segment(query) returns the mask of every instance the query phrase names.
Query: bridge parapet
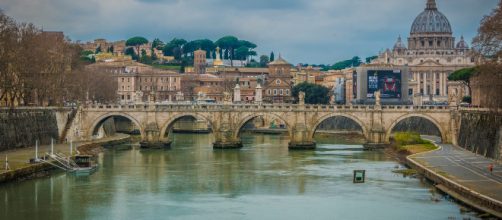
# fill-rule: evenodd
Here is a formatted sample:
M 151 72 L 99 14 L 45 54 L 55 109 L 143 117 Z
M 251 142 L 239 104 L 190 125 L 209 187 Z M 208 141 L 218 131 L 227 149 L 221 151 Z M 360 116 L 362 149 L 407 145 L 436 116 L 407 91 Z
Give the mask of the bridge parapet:
M 356 110 L 373 111 L 377 110 L 388 111 L 425 111 L 429 110 L 436 111 L 444 111 L 457 110 L 457 108 L 446 106 L 420 106 L 400 105 L 380 106 L 380 107 L 372 105 L 308 105 L 286 104 L 273 105 L 271 104 L 235 104 L 231 105 L 217 104 L 137 104 L 135 105 L 90 105 L 85 107 L 84 110 L 96 111 L 109 111 L 113 110 L 118 111 L 146 111 L 150 110 L 161 111 L 182 111 L 186 110 L 197 111 L 274 111 L 318 111 L 316 112 L 343 110 Z M 474 109 L 470 108 L 465 111 L 478 111 L 481 109 Z

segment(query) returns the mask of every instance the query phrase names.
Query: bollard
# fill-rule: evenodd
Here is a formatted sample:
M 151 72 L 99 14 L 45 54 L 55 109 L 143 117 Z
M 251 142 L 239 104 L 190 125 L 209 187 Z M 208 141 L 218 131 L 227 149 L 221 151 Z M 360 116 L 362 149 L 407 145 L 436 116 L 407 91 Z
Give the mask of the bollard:
M 8 157 L 6 154 L 5 163 L 5 169 L 6 171 L 10 170 L 10 167 L 8 161 Z

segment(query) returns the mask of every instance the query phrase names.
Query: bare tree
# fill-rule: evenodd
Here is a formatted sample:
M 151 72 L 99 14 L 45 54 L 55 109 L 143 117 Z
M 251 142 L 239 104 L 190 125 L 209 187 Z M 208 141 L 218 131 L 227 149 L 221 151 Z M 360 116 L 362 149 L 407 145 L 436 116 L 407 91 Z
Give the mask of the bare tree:
M 478 34 L 473 41 L 473 48 L 486 60 L 477 68 L 478 72 L 474 75 L 473 80 L 478 90 L 480 102 L 479 102 L 481 106 L 490 108 L 495 110 L 501 108 L 502 108 L 502 65 L 501 61 L 502 55 L 502 0 L 501 0 L 496 8 L 492 12 L 490 15 L 484 17 L 478 30 Z

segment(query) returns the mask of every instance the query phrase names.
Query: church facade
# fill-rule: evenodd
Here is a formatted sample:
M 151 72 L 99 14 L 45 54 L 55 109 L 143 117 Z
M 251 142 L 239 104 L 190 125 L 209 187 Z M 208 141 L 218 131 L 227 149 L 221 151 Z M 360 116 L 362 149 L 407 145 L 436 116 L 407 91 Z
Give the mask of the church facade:
M 448 82 L 448 75 L 459 69 L 474 66 L 476 61 L 472 52 L 462 35 L 458 43 L 453 35 L 452 27 L 447 17 L 439 11 L 435 0 L 427 0 L 426 6 L 425 10 L 418 15 L 412 24 L 410 34 L 407 41 L 407 46 L 399 36 L 393 48 L 379 54 L 378 58 L 371 63 L 376 64 L 389 64 L 399 66 L 408 66 L 410 71 L 408 76 L 409 82 L 409 89 L 408 94 L 413 100 L 414 104 L 422 104 L 445 103 L 448 101 L 448 89 L 449 85 L 454 86 L 454 82 Z

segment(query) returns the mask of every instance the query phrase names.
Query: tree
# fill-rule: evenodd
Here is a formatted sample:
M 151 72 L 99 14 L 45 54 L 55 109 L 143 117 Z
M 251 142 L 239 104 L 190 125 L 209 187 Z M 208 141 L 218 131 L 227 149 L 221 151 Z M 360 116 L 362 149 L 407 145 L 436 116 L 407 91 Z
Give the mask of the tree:
M 496 111 L 497 110 L 502 107 L 502 63 L 500 59 L 502 59 L 502 1 L 499 1 L 498 6 L 488 15 L 483 18 L 480 24 L 477 35 L 473 41 L 473 48 L 478 51 L 484 61 L 483 63 L 476 68 L 476 73 L 470 80 L 476 89 L 477 95 L 473 95 L 473 100 L 476 104 L 480 104 L 482 107 L 486 107 Z
M 470 68 L 466 68 L 458 70 L 449 75 L 448 78 L 449 81 L 459 81 L 463 82 L 463 84 L 467 86 L 469 90 L 469 95 L 471 92 L 471 88 L 470 81 L 471 77 L 475 74 L 476 70 L 475 66 Z
M 225 52 L 229 57 L 231 61 L 231 66 L 233 66 L 233 62 L 232 61 L 235 57 L 235 49 L 239 47 L 240 44 L 238 38 L 234 36 L 225 36 L 216 41 L 216 43 L 214 43 L 220 47 L 220 48 L 225 49 Z
M 130 38 L 126 42 L 126 46 L 129 46 L 136 47 L 136 50 L 139 54 L 140 50 L 140 46 L 148 43 L 148 40 L 146 38 L 138 36 Z
M 249 48 L 245 47 L 246 46 L 242 46 L 238 48 L 237 47 L 235 54 L 235 58 L 238 60 L 246 60 L 248 56 L 249 52 Z
M 107 50 L 108 53 L 114 53 L 114 47 L 112 44 Z
M 131 47 L 130 47 L 126 49 L 124 53 L 126 55 L 132 56 L 130 57 L 134 60 L 138 60 L 139 58 L 139 57 L 135 52 L 135 50 Z
M 275 60 L 275 56 L 273 50 L 270 55 L 270 62 L 273 62 Z
M 165 43 L 159 39 L 157 38 L 155 38 L 152 42 L 152 49 L 154 48 L 159 50 L 163 50 L 162 49 L 165 45 Z
M 499 1 L 498 7 L 494 9 L 490 15 L 486 16 L 482 19 L 481 24 L 478 30 L 478 35 L 474 38 L 473 43 L 473 47 L 482 54 L 485 58 L 496 59 L 502 57 L 502 1 Z
M 95 54 L 98 54 L 102 52 L 101 46 L 98 46 L 95 51 Z
M 365 58 L 366 62 L 366 63 L 370 63 L 374 60 L 378 58 L 378 56 L 372 56 Z
M 328 104 L 330 99 L 329 94 L 329 89 L 323 86 L 315 84 L 304 82 L 293 87 L 292 92 L 292 96 L 296 99 L 294 100 L 298 101 L 298 98 L 299 92 L 305 92 L 305 103 L 310 104 Z
M 261 55 L 263 56 L 260 56 L 260 66 L 262 67 L 266 67 L 269 61 L 269 57 L 265 55 Z
M 183 39 L 181 39 L 173 38 L 169 43 L 164 46 L 163 51 L 164 55 L 167 56 L 174 56 L 176 60 L 181 60 L 181 57 L 183 53 L 183 48 L 186 43 L 187 45 L 187 41 Z
M 358 56 L 354 56 L 352 59 L 340 61 L 327 68 L 324 69 L 327 70 L 340 70 L 352 67 L 358 67 L 362 63 L 360 58 Z

